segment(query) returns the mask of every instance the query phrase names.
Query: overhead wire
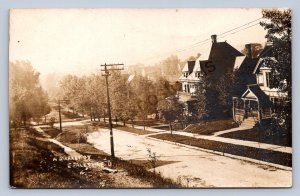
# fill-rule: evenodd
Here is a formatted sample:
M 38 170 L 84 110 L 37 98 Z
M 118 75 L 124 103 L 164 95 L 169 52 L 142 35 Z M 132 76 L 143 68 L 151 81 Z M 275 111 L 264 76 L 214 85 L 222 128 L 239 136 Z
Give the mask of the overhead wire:
M 217 33 L 218 38 L 223 38 L 229 36 L 230 36 L 239 32 L 247 29 L 257 25 L 261 23 L 258 23 L 260 22 L 253 24 L 252 23 L 253 23 L 262 19 L 262 17 L 259 18 L 254 20 L 253 20 L 237 27 L 235 27 L 222 33 L 218 34 Z M 163 54 L 157 55 L 143 59 L 142 61 L 143 61 L 156 58 L 162 57 L 166 55 L 167 54 L 174 53 L 178 53 L 183 52 L 196 47 L 202 46 L 210 42 L 211 38 L 208 38 L 190 45 L 188 48 L 186 47 L 172 51 L 173 52 L 166 52 Z M 244 28 L 241 27 L 245 27 L 246 28 Z M 249 25 L 251 26 L 248 26 Z M 236 30 L 238 31 L 235 31 Z M 232 32 L 233 31 L 235 32 Z

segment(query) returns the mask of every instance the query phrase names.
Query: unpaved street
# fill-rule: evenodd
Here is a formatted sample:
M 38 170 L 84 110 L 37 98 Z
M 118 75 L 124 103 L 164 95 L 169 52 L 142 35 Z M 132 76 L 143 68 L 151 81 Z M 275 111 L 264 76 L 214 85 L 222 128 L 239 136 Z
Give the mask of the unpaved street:
M 174 163 L 158 167 L 155 171 L 159 171 L 163 176 L 172 178 L 174 180 L 181 183 L 185 186 L 193 187 L 191 186 L 204 187 L 212 186 L 219 187 L 288 187 L 292 185 L 292 171 L 277 169 L 262 165 L 251 163 L 236 159 L 181 146 L 157 140 L 143 136 L 121 131 L 114 129 L 114 144 L 116 156 L 126 160 L 133 159 L 148 160 L 147 151 L 148 147 L 159 156 L 159 160 L 174 161 L 176 162 Z M 109 130 L 100 128 L 98 132 L 91 133 L 88 137 L 88 141 L 94 144 L 95 147 L 107 153 L 110 153 L 110 149 Z

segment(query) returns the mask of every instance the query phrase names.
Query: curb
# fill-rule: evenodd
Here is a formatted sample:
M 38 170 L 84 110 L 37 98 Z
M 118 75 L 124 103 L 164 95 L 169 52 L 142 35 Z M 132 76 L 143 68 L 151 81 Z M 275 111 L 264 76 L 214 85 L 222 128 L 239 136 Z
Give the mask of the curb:
M 190 149 L 199 150 L 205 152 L 211 153 L 214 154 L 221 156 L 224 156 L 236 159 L 245 161 L 254 163 L 260 165 L 266 165 L 274 167 L 280 169 L 290 171 L 292 171 L 292 167 L 283 166 L 281 165 L 267 162 L 254 159 L 246 157 L 239 156 L 226 153 L 224 153 L 207 149 L 202 148 L 188 145 L 174 142 L 169 141 L 165 140 L 163 140 L 151 137 L 147 137 L 148 139 L 152 139 L 153 140 L 162 142 L 162 141 L 170 144 L 185 147 Z

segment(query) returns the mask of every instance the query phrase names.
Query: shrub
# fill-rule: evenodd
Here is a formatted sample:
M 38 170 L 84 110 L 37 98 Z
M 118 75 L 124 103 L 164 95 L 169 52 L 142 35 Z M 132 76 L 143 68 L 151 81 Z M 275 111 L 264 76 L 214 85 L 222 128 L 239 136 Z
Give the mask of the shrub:
M 49 120 L 49 124 L 53 129 L 54 124 L 56 120 L 56 118 L 55 117 L 51 117 Z

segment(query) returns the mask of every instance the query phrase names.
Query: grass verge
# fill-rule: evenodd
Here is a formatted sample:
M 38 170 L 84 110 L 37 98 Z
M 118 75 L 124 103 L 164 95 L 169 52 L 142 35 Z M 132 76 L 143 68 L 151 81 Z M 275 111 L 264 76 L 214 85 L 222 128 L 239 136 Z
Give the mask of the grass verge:
M 53 138 L 60 134 L 62 132 L 58 129 L 53 127 L 41 127 L 42 130 L 51 137 Z
M 151 137 L 164 140 L 175 142 L 188 145 L 211 150 L 230 154 L 254 159 L 263 161 L 277 164 L 285 166 L 292 167 L 292 154 L 275 151 L 268 150 L 245 146 L 237 145 L 215 141 L 203 139 L 199 139 L 186 136 L 179 135 L 173 134 L 174 135 L 168 134 L 161 134 L 152 136 Z
M 106 173 L 101 171 L 94 175 L 95 171 L 91 170 L 87 170 L 83 167 L 69 168 L 67 165 L 73 161 L 53 161 L 55 157 L 65 156 L 62 149 L 58 146 L 50 142 L 32 129 L 28 128 L 29 129 L 24 129 L 10 130 L 10 186 L 17 188 L 97 188 L 109 186 L 112 186 L 112 182 Z
M 232 119 L 226 119 L 228 120 L 224 120 L 208 121 L 190 125 L 184 129 L 185 132 L 189 132 L 198 134 L 207 135 L 211 135 L 216 132 L 233 128 L 238 127 L 238 125 L 234 123 Z
M 223 134 L 219 135 L 221 137 L 236 139 L 243 140 L 259 142 L 270 144 L 278 145 L 282 146 L 286 146 L 290 147 L 292 146 L 290 142 L 289 143 L 290 140 L 286 134 L 278 132 L 275 133 L 271 131 L 267 130 L 267 128 L 254 127 L 254 128 L 246 130 L 237 131 Z
M 154 133 L 154 132 L 146 130 L 140 129 L 129 127 L 119 127 L 116 129 L 120 130 L 133 133 L 140 135 L 142 135 Z

